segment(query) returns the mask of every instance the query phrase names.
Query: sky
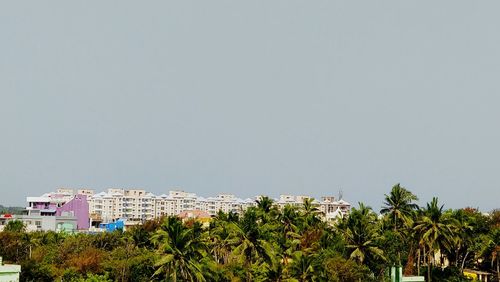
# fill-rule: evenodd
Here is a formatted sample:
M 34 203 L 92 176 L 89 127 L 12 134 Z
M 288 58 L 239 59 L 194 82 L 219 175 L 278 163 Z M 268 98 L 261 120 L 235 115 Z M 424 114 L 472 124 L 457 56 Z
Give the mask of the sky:
M 379 210 L 393 185 L 399 183 L 417 195 L 422 206 L 435 195 L 446 208 L 477 207 L 484 211 L 500 207 L 500 129 L 500 29 L 499 1 L 230 1 L 3 1 L 0 11 L 0 205 L 24 205 L 26 196 L 37 196 L 61 187 L 90 188 L 100 191 L 110 188 L 143 188 L 158 195 L 179 188 L 204 196 L 231 193 L 243 198 L 264 194 L 277 197 L 281 194 L 304 194 L 316 197 L 341 194 L 354 205 L 361 201 Z

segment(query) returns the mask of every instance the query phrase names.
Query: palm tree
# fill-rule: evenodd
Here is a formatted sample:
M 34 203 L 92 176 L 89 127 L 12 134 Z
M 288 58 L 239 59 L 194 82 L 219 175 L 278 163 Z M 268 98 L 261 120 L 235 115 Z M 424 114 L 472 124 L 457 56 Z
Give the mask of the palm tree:
M 452 218 L 443 212 L 443 206 L 438 207 L 438 199 L 434 197 L 430 203 L 427 203 L 427 207 L 423 211 L 414 228 L 414 229 L 419 235 L 419 242 L 421 246 L 425 246 L 427 249 L 427 255 L 428 259 L 427 263 L 428 269 L 428 281 L 431 281 L 432 262 L 436 252 L 449 245 L 450 240 L 453 233 L 452 230 L 454 222 L 453 218 Z
M 261 196 L 260 198 L 256 200 L 256 205 L 257 203 L 256 209 L 258 217 L 262 223 L 266 223 L 270 221 L 275 217 L 278 212 L 277 208 L 274 204 L 274 201 L 270 198 L 266 196 Z
M 266 196 L 261 196 L 260 198 L 256 200 L 257 208 L 261 211 L 265 213 L 269 213 L 271 210 L 273 206 L 274 202 L 272 199 Z
M 384 205 L 379 213 L 386 215 L 388 220 L 393 227 L 396 234 L 401 240 L 407 239 L 411 239 L 411 234 L 401 234 L 401 230 L 403 227 L 406 231 L 413 223 L 414 211 L 418 209 L 418 205 L 412 202 L 419 200 L 416 196 L 398 183 L 399 184 L 394 185 L 389 195 L 385 194 L 385 198 Z M 410 248 L 408 255 L 408 261 L 412 263 L 414 249 Z M 397 258 L 398 264 L 401 264 L 401 250 L 397 250 Z
M 258 215 L 259 211 L 251 208 L 246 211 L 241 220 L 237 223 L 230 223 L 232 234 L 232 240 L 236 240 L 236 246 L 232 251 L 232 257 L 234 258 L 245 266 L 247 274 L 247 280 L 251 282 L 252 278 L 250 272 L 251 265 L 260 260 L 264 262 L 269 266 L 272 267 L 275 262 L 275 254 L 274 249 L 271 243 L 271 231 L 273 228 L 270 223 L 259 224 L 258 219 Z
M 347 244 L 346 247 L 349 253 L 349 257 L 361 264 L 365 263 L 366 260 L 370 258 L 377 258 L 385 261 L 384 252 L 377 246 L 376 242 L 380 237 L 378 230 L 376 216 L 370 208 L 359 202 L 359 209 L 353 208 L 349 216 L 340 221 L 338 227 L 343 234 Z
M 453 233 L 451 234 L 449 247 L 447 251 L 447 256 L 454 259 L 455 266 L 460 268 L 462 273 L 464 268 L 465 263 L 472 251 L 470 247 L 472 247 L 475 235 L 476 229 L 475 227 L 476 223 L 474 218 L 474 214 L 471 214 L 469 210 L 464 209 L 460 209 L 452 212 L 451 216 L 454 220 L 452 228 Z
M 318 209 L 318 205 L 314 203 L 314 199 L 312 198 L 304 198 L 302 207 L 302 211 L 304 219 L 304 223 L 306 228 L 312 226 L 314 226 L 321 222 L 320 214 L 321 216 L 322 212 Z
M 237 245 L 239 241 L 236 235 L 239 229 L 238 229 L 236 224 L 238 220 L 223 212 L 219 212 L 215 219 L 211 224 L 209 231 L 208 229 L 210 240 L 210 245 L 211 253 L 217 263 L 226 264 L 228 263 L 230 255 L 232 251 Z
M 412 193 L 403 187 L 399 183 L 393 186 L 389 195 L 385 194 L 385 206 L 380 210 L 381 214 L 388 214 L 393 221 L 394 231 L 396 231 L 404 225 L 409 223 L 411 220 L 411 215 L 414 210 L 418 209 L 418 205 L 412 202 L 418 200 L 417 196 Z
M 283 209 L 278 215 L 277 219 L 281 225 L 280 228 L 283 234 L 286 238 L 290 233 L 296 233 L 298 229 L 297 223 L 300 223 L 302 220 L 299 213 L 298 209 L 295 207 L 290 205 L 286 205 Z
M 296 251 L 293 256 L 293 261 L 290 268 L 290 271 L 293 277 L 294 277 L 299 281 L 303 282 L 304 281 L 314 281 L 316 277 L 316 272 L 314 268 L 315 254 L 308 254 L 301 251 Z
M 197 233 L 199 226 L 193 226 L 193 228 L 187 228 L 178 217 L 168 217 L 162 225 L 160 229 L 152 236 L 152 241 L 157 248 L 157 252 L 160 256 L 155 265 L 157 268 L 155 275 L 164 274 L 168 280 L 176 281 L 179 279 L 183 281 L 206 281 L 202 271 L 201 259 L 206 256 L 206 246 Z
M 277 241 L 280 247 L 281 253 L 281 259 L 283 264 L 287 265 L 289 260 L 293 253 L 297 250 L 297 247 L 300 243 L 300 239 L 299 228 L 297 225 L 301 223 L 302 219 L 297 208 L 287 204 L 279 214 L 277 219 L 279 223 L 278 231 L 279 235 Z
M 486 261 L 490 260 L 492 270 L 496 263 L 496 268 L 497 278 L 500 282 L 500 228 L 496 227 L 488 234 L 484 238 L 481 242 L 482 248 L 481 255 Z
M 416 233 L 414 229 L 418 216 L 418 210 L 413 210 L 409 216 L 410 220 L 407 221 L 407 223 L 402 230 L 398 230 L 396 233 L 404 243 L 407 247 L 408 255 L 406 263 L 403 274 L 406 275 L 410 275 L 414 274 L 415 264 L 416 261 L 417 275 L 420 275 L 420 264 L 421 246 L 419 241 L 420 239 L 417 232 Z M 399 263 L 401 263 L 400 254 L 402 253 L 398 250 Z

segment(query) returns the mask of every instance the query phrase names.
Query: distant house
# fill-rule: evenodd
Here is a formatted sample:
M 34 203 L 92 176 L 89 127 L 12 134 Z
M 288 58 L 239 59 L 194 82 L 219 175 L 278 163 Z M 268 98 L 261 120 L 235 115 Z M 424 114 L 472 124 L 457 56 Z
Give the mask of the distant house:
M 27 197 L 27 206 L 24 211 L 24 215 L 13 215 L 7 214 L 0 216 L 0 231 L 8 221 L 15 220 L 19 220 L 23 222 L 27 231 L 57 231 L 74 232 L 78 230 L 87 230 L 89 227 L 89 205 L 87 201 L 87 196 L 79 194 L 74 195 L 71 189 L 60 189 L 56 192 L 48 193 L 38 197 Z
M 487 272 L 477 270 L 469 269 L 464 269 L 463 273 L 464 275 L 465 276 L 474 280 L 475 281 L 485 281 L 483 282 L 493 281 L 489 279 L 492 274 Z
M 20 277 L 21 267 L 20 265 L 4 264 L 3 263 L 2 257 L 0 257 L 0 282 L 15 282 L 20 281 Z
M 119 219 L 114 222 L 108 223 L 101 223 L 99 226 L 100 229 L 108 232 L 112 232 L 118 230 L 120 230 L 125 231 L 126 221 L 123 219 Z

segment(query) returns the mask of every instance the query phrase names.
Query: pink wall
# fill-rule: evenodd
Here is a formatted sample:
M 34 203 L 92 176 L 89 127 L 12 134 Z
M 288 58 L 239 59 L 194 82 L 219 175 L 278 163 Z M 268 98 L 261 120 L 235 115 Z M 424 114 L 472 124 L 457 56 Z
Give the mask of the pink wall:
M 83 195 L 76 195 L 72 200 L 66 203 L 61 207 L 57 209 L 56 215 L 60 217 L 63 212 L 72 212 L 77 219 L 77 229 L 89 229 L 89 205 L 87 200 L 87 196 Z

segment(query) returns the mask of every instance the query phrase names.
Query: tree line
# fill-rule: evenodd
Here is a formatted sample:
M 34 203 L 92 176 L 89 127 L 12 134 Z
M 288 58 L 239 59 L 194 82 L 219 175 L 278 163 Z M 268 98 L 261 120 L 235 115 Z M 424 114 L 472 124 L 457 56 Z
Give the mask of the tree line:
M 348 215 L 333 221 L 324 221 L 320 211 L 311 199 L 306 199 L 301 206 L 287 206 L 280 208 L 267 196 L 256 201 L 256 205 L 239 214 L 219 212 L 207 226 L 196 220 L 184 221 L 177 217 L 166 217 L 149 221 L 124 231 L 94 234 L 68 234 L 52 232 L 25 232 L 23 224 L 12 220 L 0 234 L 0 255 L 5 261 L 22 265 L 21 281 L 310 281 L 387 281 L 387 268 L 396 265 L 402 266 L 406 275 L 424 275 L 427 281 L 469 281 L 463 274 L 463 269 L 472 268 L 490 272 L 498 279 L 500 252 L 500 209 L 486 215 L 473 208 L 445 209 L 436 198 L 423 206 L 417 205 L 418 197 L 398 184 L 385 197 L 384 205 L 378 213 L 361 203 L 352 209 Z

